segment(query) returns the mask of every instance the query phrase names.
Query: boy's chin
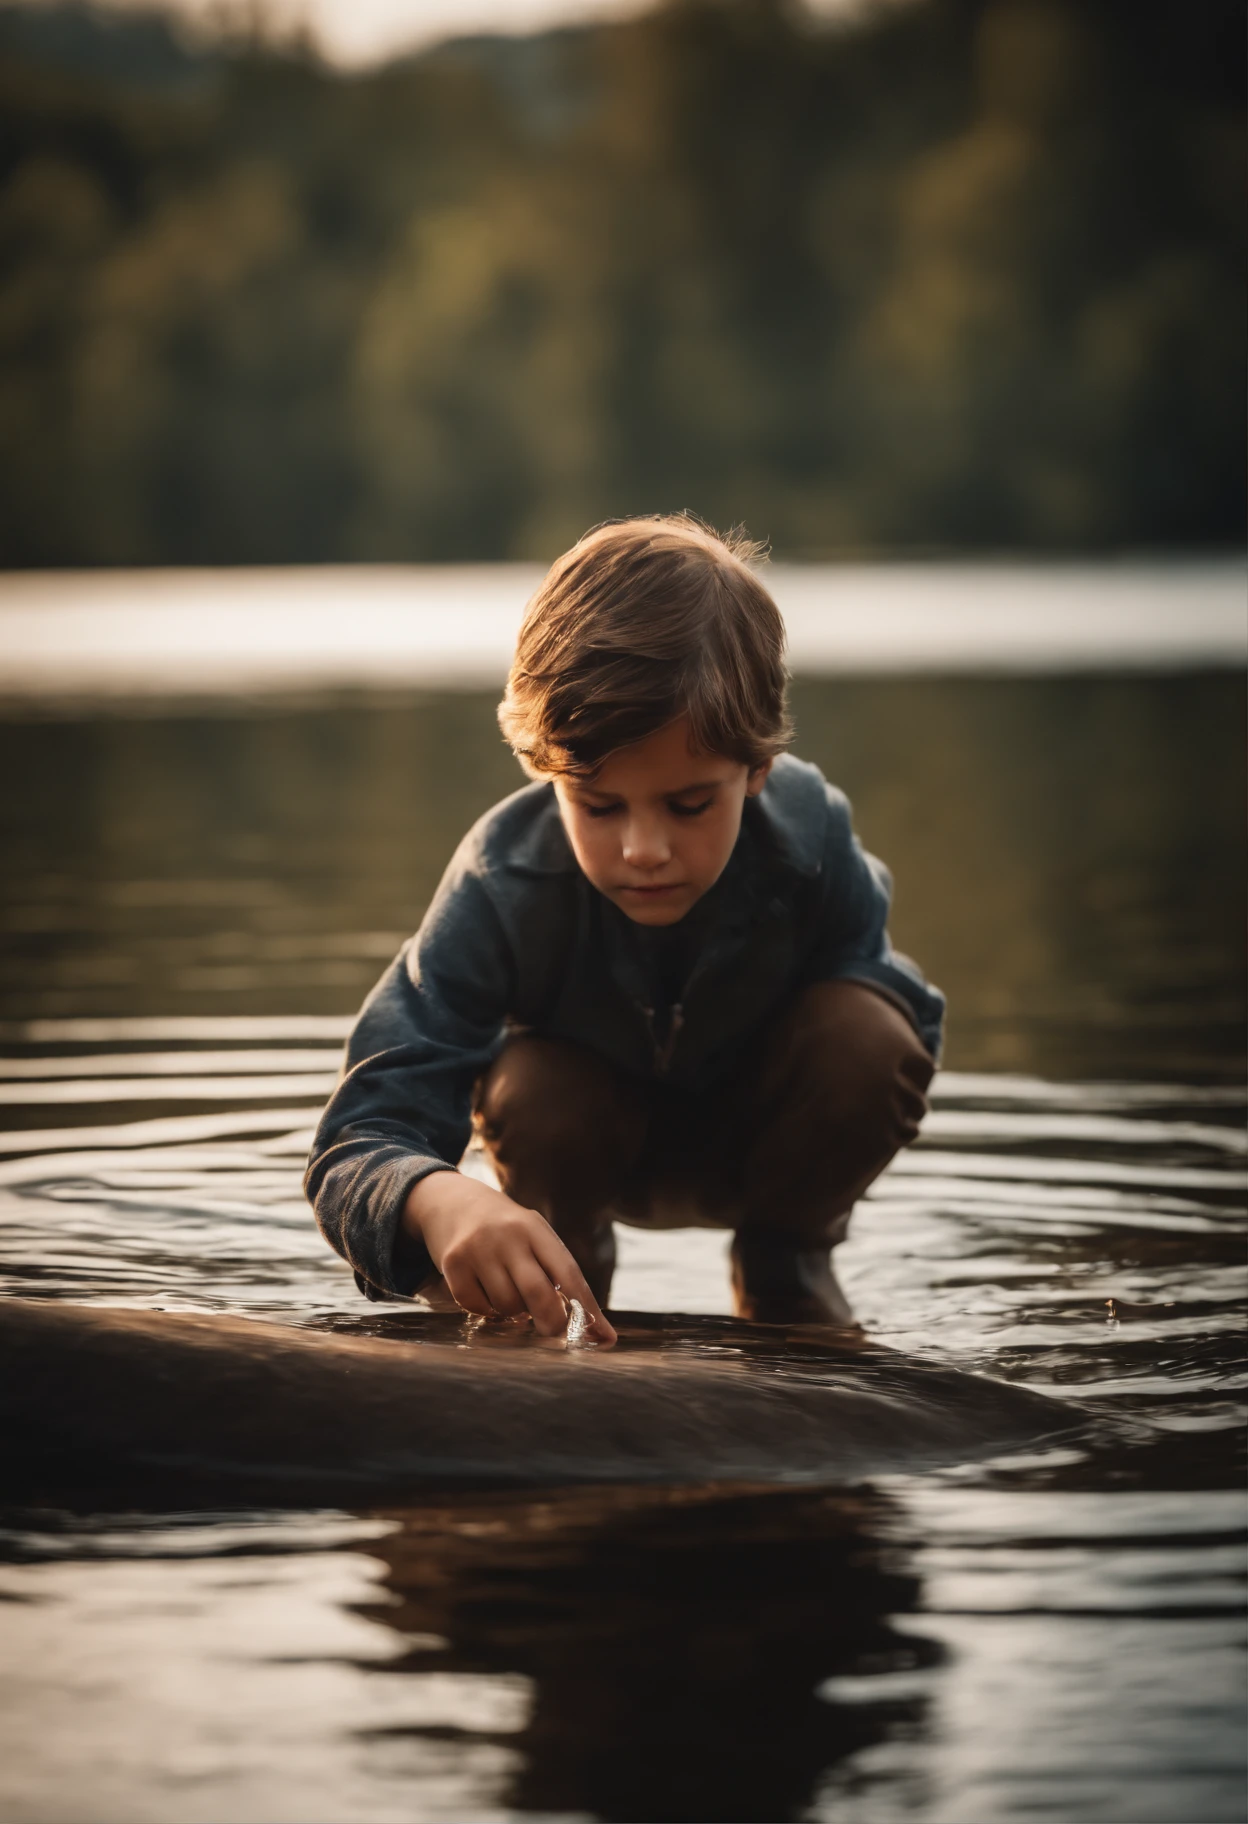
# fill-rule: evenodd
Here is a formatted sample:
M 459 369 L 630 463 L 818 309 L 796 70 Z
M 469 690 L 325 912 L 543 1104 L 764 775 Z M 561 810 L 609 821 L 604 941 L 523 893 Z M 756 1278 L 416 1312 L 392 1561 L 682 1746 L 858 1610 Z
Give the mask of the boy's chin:
M 696 897 L 686 892 L 651 899 L 627 894 L 613 897 L 615 902 L 631 921 L 647 927 L 663 927 L 680 921 L 690 909 Z

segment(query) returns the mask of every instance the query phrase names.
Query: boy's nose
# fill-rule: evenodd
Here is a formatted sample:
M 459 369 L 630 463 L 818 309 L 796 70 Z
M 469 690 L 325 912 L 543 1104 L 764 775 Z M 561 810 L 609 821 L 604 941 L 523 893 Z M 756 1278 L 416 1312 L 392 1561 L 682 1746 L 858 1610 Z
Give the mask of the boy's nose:
M 622 853 L 626 864 L 640 870 L 655 870 L 670 861 L 671 851 L 663 829 L 656 820 L 631 819 L 625 828 Z

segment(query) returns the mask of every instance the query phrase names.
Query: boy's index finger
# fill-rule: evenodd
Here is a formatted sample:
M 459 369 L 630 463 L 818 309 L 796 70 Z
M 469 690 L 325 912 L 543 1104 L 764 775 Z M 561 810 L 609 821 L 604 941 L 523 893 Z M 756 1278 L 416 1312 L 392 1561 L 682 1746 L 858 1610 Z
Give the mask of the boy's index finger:
M 617 1333 L 604 1314 L 574 1258 L 552 1228 L 548 1237 L 544 1236 L 535 1248 L 539 1261 L 557 1290 L 567 1298 L 574 1298 L 582 1305 L 588 1321 L 587 1330 L 596 1340 L 609 1346 L 618 1340 Z

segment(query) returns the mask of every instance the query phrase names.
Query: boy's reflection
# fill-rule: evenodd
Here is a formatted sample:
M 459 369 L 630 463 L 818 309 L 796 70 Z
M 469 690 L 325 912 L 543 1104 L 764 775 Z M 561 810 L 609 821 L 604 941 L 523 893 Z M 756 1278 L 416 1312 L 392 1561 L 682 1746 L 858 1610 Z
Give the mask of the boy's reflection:
M 814 1695 L 829 1675 L 897 1670 L 934 1657 L 934 1647 L 893 1630 L 886 1617 L 916 1607 L 917 1580 L 895 1566 L 881 1535 L 888 1505 L 874 1493 L 640 1491 L 591 1491 L 472 1499 L 404 1512 L 400 1532 L 369 1547 L 388 1564 L 387 1591 L 399 1602 L 381 1615 L 404 1632 L 440 1634 L 451 1643 L 447 1652 L 412 1654 L 410 1670 L 526 1674 L 535 1684 L 535 1706 L 524 1733 L 506 1739 L 524 1758 L 503 1801 L 519 1811 L 581 1813 L 609 1820 L 780 1820 L 801 1814 L 823 1773 L 853 1751 L 920 1719 L 922 1700 L 836 1705 Z

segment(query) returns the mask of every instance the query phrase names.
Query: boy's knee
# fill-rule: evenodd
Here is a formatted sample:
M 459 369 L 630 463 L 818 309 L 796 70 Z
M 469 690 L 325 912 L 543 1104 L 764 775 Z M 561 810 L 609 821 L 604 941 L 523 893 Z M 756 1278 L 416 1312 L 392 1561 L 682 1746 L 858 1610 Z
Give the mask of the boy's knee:
M 877 1151 L 890 1154 L 916 1137 L 927 1106 L 925 1093 L 936 1068 L 909 1019 L 890 999 L 859 982 L 842 980 L 814 983 L 802 991 L 773 1035 L 766 1071 L 772 1093 L 816 1118 L 813 1124 L 830 1141 L 848 1132 Z

